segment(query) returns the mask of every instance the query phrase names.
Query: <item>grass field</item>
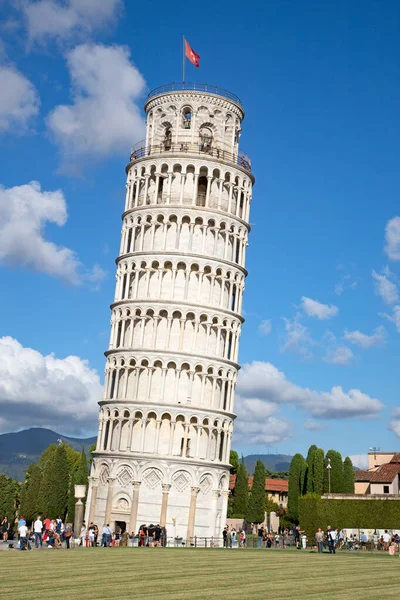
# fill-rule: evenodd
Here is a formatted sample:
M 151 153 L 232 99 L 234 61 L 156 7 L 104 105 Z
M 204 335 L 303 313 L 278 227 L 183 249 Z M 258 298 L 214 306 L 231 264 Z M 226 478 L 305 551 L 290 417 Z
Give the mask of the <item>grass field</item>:
M 1 595 L 8 600 L 36 600 L 40 598 L 70 598 L 84 600 L 120 600 L 140 598 L 181 599 L 262 599 L 270 597 L 274 600 L 284 599 L 327 598 L 333 599 L 390 598 L 399 598 L 399 574 L 400 560 L 398 556 L 391 557 L 381 554 L 344 553 L 320 555 L 306 551 L 198 549 L 126 548 L 96 548 L 70 550 L 49 550 L 26 552 L 13 551 L 0 553 Z

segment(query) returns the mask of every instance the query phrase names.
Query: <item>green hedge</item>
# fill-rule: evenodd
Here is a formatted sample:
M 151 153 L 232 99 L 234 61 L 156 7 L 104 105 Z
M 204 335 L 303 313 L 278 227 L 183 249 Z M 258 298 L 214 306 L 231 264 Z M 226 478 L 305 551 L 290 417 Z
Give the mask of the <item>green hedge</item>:
M 318 494 L 308 494 L 299 498 L 299 519 L 301 529 L 305 531 L 308 536 L 313 536 L 319 527 L 325 531 L 328 524 L 334 528 L 375 529 L 395 529 L 400 527 L 400 500 L 378 499 L 374 500 L 338 499 L 322 499 Z

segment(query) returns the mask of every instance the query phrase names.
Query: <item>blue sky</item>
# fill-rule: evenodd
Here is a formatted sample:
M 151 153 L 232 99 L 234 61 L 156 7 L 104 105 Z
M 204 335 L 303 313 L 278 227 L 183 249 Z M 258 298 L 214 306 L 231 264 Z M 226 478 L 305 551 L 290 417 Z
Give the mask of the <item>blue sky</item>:
M 399 306 L 400 244 L 399 194 L 400 12 L 398 2 L 327 2 L 283 0 L 250 3 L 221 1 L 211 9 L 177 2 L 150 4 L 105 0 L 99 5 L 91 0 L 1 2 L 0 82 L 7 91 L 0 103 L 0 132 L 3 152 L 0 167 L 0 259 L 2 290 L 0 298 L 0 343 L 0 429 L 4 431 L 41 424 L 72 433 L 93 434 L 109 332 L 109 305 L 113 298 L 125 182 L 125 169 L 131 145 L 143 137 L 143 102 L 149 89 L 180 79 L 182 33 L 202 58 L 199 71 L 187 63 L 185 78 L 218 85 L 239 94 L 246 111 L 241 146 L 251 157 L 256 180 L 251 211 L 252 232 L 247 257 L 248 276 L 244 304 L 246 322 L 241 339 L 240 360 L 244 367 L 238 391 L 237 450 L 245 452 L 305 452 L 311 443 L 340 449 L 343 454 L 362 455 L 372 446 L 395 451 L 400 433 L 398 406 L 400 310 Z

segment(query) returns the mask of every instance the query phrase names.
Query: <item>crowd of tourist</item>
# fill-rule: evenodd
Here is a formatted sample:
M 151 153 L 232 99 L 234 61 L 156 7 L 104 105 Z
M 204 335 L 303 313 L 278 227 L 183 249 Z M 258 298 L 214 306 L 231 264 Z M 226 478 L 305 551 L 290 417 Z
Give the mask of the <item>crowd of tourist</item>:
M 337 550 L 359 550 L 366 551 L 369 543 L 370 550 L 381 550 L 387 552 L 391 555 L 395 554 L 399 551 L 400 545 L 400 534 L 390 534 L 386 529 L 383 534 L 379 534 L 376 529 L 372 535 L 362 530 L 360 531 L 359 535 L 352 533 L 348 534 L 344 529 L 335 529 L 328 525 L 325 533 L 320 527 L 315 535 L 315 540 L 318 553 L 322 553 L 327 545 L 330 554 L 335 554 Z
M 92 547 L 131 546 L 148 547 L 167 546 L 166 528 L 156 524 L 141 524 L 136 534 L 121 530 L 118 526 L 113 530 L 107 523 L 100 530 L 94 522 L 86 525 L 84 521 L 78 533 L 74 532 L 72 523 L 65 522 L 59 517 L 55 519 L 38 516 L 29 528 L 22 514 L 14 524 L 5 515 L 0 521 L 0 536 L 4 544 L 8 543 L 10 547 L 17 547 L 21 550 L 29 550 L 34 546 L 38 548 L 69 548 L 73 546 Z M 334 528 L 328 525 L 325 532 L 320 527 L 315 534 L 315 541 L 311 542 L 313 548 L 322 554 L 327 548 L 330 554 L 335 554 L 337 550 L 377 550 L 381 550 L 393 555 L 400 551 L 400 535 L 386 530 L 382 533 L 361 531 L 357 534 L 352 532 L 348 534 L 346 530 Z M 307 547 L 307 535 L 297 526 L 290 531 L 286 529 L 272 534 L 260 524 L 256 536 L 258 548 L 268 548 L 286 546 L 290 539 L 298 549 Z M 222 534 L 224 548 L 245 548 L 247 544 L 247 535 L 245 529 L 238 530 L 227 525 Z M 217 540 L 210 537 L 210 546 L 217 546 Z M 179 541 L 184 545 L 182 538 L 174 538 Z M 254 548 L 255 539 L 252 544 Z
M 0 521 L 0 538 L 4 543 L 8 543 L 10 548 L 16 547 L 22 550 L 31 550 L 33 545 L 36 548 L 51 548 L 57 549 L 63 547 L 68 549 L 73 546 L 92 547 L 98 546 L 103 547 L 137 545 L 143 547 L 153 547 L 166 545 L 166 529 L 158 524 L 148 526 L 144 524 L 140 525 L 137 534 L 123 531 L 117 526 L 114 532 L 109 524 L 105 524 L 100 531 L 97 525 L 93 523 L 87 524 L 83 522 L 79 532 L 74 532 L 72 523 L 65 522 L 59 517 L 53 520 L 47 517 L 43 518 L 39 515 L 29 528 L 22 514 L 14 524 L 5 515 Z

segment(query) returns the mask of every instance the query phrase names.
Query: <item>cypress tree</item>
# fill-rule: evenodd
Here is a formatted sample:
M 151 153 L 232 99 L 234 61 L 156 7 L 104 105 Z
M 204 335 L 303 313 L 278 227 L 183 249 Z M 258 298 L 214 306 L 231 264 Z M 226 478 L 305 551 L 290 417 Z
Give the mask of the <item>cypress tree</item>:
M 46 501 L 45 514 L 51 518 L 59 517 L 64 518 L 66 513 L 67 505 L 69 481 L 69 464 L 66 449 L 62 443 L 56 449 L 53 460 L 48 463 L 45 468 L 46 474 L 46 481 L 48 485 L 47 492 L 45 495 Z
M 352 462 L 350 458 L 346 457 L 343 464 L 343 493 L 350 494 L 354 494 L 354 471 Z
M 232 450 L 230 452 L 230 459 L 229 461 L 231 466 L 230 473 L 233 474 L 237 474 L 237 473 L 239 466 L 239 459 L 238 454 L 236 451 Z
M 53 518 L 50 514 L 49 493 L 52 487 L 54 478 L 55 460 L 55 454 L 57 447 L 54 443 L 43 452 L 37 464 L 41 469 L 42 473 L 38 495 L 38 504 L 41 506 L 44 518 L 48 517 Z M 56 518 L 58 515 L 55 515 Z
M 253 478 L 253 483 L 246 513 L 246 521 L 250 523 L 260 523 L 264 522 L 265 516 L 265 499 L 266 495 L 265 491 L 266 471 L 264 464 L 261 460 L 257 460 Z
M 23 485 L 22 492 L 20 511 L 28 522 L 34 521 L 42 512 L 43 507 L 40 505 L 41 499 L 40 495 L 41 489 L 42 471 L 38 463 L 32 463 L 28 468 L 26 472 L 25 481 Z
M 10 523 L 13 524 L 14 521 L 18 498 L 19 487 L 18 483 L 4 474 L 0 474 L 0 511 L 1 519 L 5 516 L 7 516 Z
M 67 511 L 67 518 L 68 522 L 73 523 L 74 523 L 75 517 L 75 493 L 74 489 L 75 483 L 75 475 L 73 471 L 72 473 L 70 483 L 68 496 Z
M 306 462 L 307 462 L 306 482 L 305 483 L 306 492 L 309 493 L 314 491 L 314 461 L 315 453 L 317 450 L 317 445 L 311 445 L 308 451 Z
M 318 447 L 314 454 L 313 461 L 313 482 L 314 492 L 320 495 L 324 494 L 323 493 L 324 481 L 324 451 Z
M 233 517 L 238 518 L 244 518 L 246 514 L 247 510 L 248 500 L 248 477 L 245 466 L 243 455 L 241 461 L 239 465 L 234 492 L 233 504 L 232 511 Z
M 86 485 L 87 487 L 88 481 L 88 462 L 87 457 L 85 453 L 84 448 L 82 448 L 80 459 L 75 471 L 75 483 L 78 485 Z
M 343 464 L 341 454 L 337 451 L 333 450 L 329 450 L 326 454 L 325 459 L 325 478 L 324 491 L 325 493 L 329 491 L 329 473 L 327 468 L 328 462 L 329 458 L 331 467 L 330 472 L 330 489 L 331 493 L 343 493 L 343 487 L 344 483 L 343 478 Z
M 306 462 L 304 458 L 301 454 L 298 453 L 293 456 L 290 466 L 289 473 L 288 508 L 288 517 L 294 522 L 298 522 L 298 503 L 300 495 L 302 495 L 304 488 L 304 476 L 306 468 Z

